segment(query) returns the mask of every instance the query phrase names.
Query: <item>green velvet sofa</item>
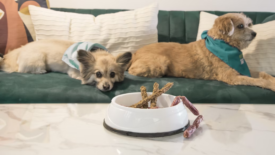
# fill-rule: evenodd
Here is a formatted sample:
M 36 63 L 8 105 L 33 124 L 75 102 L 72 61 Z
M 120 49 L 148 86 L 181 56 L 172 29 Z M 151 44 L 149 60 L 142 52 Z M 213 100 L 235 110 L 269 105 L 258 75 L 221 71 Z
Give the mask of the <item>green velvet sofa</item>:
M 167 93 L 175 95 L 185 95 L 192 103 L 275 103 L 275 92 L 257 87 L 247 86 L 230 86 L 222 82 L 214 81 L 200 80 L 180 78 L 165 77 L 161 78 L 146 78 L 133 76 L 125 72 L 125 80 L 120 83 L 116 83 L 112 91 L 106 92 L 102 92 L 96 89 L 95 87 L 86 85 L 81 85 L 80 81 L 70 78 L 66 74 L 56 73 L 49 73 L 41 75 L 14 73 L 8 74 L 0 71 L 0 103 L 109 103 L 114 96 L 125 93 L 137 92 L 142 85 L 146 86 L 148 91 L 152 91 L 153 82 L 158 82 L 161 87 L 168 82 L 174 82 L 174 86 Z M 158 36 L 159 42 L 171 42 L 188 43 L 196 40 L 197 33 L 199 22 L 200 11 L 160 11 L 158 17 L 159 17 L 158 30 Z M 98 10 L 53 8 L 55 10 L 97 15 L 101 14 L 112 13 L 125 10 Z M 275 13 L 259 12 L 243 12 L 253 20 L 254 24 L 261 23 L 275 14 Z M 222 15 L 228 12 L 209 11 L 212 13 L 218 15 Z

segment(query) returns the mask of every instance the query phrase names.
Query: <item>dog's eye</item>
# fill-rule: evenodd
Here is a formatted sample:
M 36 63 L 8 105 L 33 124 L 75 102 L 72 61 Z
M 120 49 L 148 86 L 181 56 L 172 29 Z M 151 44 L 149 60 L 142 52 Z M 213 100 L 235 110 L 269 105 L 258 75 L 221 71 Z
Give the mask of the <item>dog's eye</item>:
M 111 78 L 114 78 L 115 77 L 115 73 L 113 72 L 111 72 L 110 75 Z
M 242 24 L 238 25 L 237 27 L 241 29 L 244 28 L 244 25 Z
M 249 22 L 248 27 L 251 27 L 253 25 L 250 23 Z
M 102 76 L 101 72 L 96 72 L 96 76 L 97 78 L 101 78 Z

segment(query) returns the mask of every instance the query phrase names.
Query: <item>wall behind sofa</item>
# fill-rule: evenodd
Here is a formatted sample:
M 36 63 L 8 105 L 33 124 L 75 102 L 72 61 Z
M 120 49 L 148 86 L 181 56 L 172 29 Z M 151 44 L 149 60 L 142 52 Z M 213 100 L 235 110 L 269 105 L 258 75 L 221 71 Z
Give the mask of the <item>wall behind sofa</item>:
M 49 0 L 51 7 L 72 8 L 100 9 L 134 9 L 142 7 L 154 2 L 158 1 L 160 5 L 160 10 L 210 10 L 233 11 L 247 11 L 270 12 L 275 12 L 275 0 Z

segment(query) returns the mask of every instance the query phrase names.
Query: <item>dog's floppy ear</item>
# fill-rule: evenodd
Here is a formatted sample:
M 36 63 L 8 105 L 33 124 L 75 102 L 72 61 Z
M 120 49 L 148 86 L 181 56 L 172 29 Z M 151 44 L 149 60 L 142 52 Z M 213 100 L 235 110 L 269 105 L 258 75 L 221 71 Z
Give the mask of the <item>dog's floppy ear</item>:
M 131 60 L 132 58 L 132 53 L 131 52 L 127 52 L 122 54 L 118 56 L 117 55 L 116 61 L 120 66 L 124 68 L 125 71 L 127 67 L 127 66 Z
M 234 25 L 232 20 L 228 17 L 223 17 L 225 18 L 217 18 L 215 22 L 215 25 L 222 34 L 227 34 L 228 36 L 232 36 L 234 32 L 235 28 L 234 30 Z

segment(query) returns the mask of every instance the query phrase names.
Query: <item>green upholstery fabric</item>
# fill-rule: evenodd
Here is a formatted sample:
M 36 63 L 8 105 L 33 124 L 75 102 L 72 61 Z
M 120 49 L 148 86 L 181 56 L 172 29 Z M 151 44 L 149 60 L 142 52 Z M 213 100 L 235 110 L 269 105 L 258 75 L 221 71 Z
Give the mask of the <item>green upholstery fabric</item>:
M 132 76 L 127 73 L 124 82 L 116 83 L 112 91 L 106 92 L 102 92 L 92 86 L 85 85 L 81 85 L 79 80 L 72 79 L 65 74 L 57 73 L 49 73 L 42 75 L 26 74 L 16 73 L 8 74 L 0 71 L 0 78 L 5 80 L 0 80 L 0 102 L 9 103 L 27 103 L 31 102 L 38 103 L 109 103 L 113 97 L 120 94 L 139 91 L 140 86 L 145 85 L 148 91 L 152 91 L 154 82 L 158 82 L 161 87 L 170 82 L 174 82 L 174 85 L 167 93 L 175 95 L 185 95 L 192 103 L 274 103 L 275 99 L 275 93 L 272 91 L 250 86 L 229 86 L 224 83 L 216 81 L 197 80 L 191 79 L 166 77 L 162 78 L 148 78 Z
M 120 83 L 116 83 L 112 91 L 108 92 L 102 92 L 96 89 L 95 87 L 86 85 L 81 85 L 79 80 L 69 78 L 67 74 L 53 73 L 49 73 L 41 75 L 13 73 L 9 74 L 8 73 L 0 72 L 0 103 L 109 103 L 113 97 L 120 94 L 139 91 L 139 87 L 143 85 L 147 87 L 148 91 L 152 91 L 153 82 L 158 82 L 161 87 L 168 82 L 174 82 L 175 85 L 167 93 L 175 95 L 185 95 L 192 103 L 275 103 L 275 93 L 269 90 L 262 89 L 257 87 L 245 86 L 229 86 L 222 82 L 168 77 L 152 79 L 132 76 L 127 73 L 124 81 Z M 182 11 L 160 11 L 158 16 L 159 20 L 158 25 L 158 34 L 159 42 L 171 42 L 188 43 L 196 40 L 197 33 L 199 22 L 199 11 L 190 11 L 186 12 Z M 62 11 L 97 15 L 109 13 L 113 13 L 124 10 L 107 10 L 71 9 L 67 9 L 55 8 L 54 10 Z M 254 22 L 254 24 L 260 23 L 270 16 L 274 15 L 274 13 L 245 12 Z M 220 16 L 228 12 L 210 12 Z

